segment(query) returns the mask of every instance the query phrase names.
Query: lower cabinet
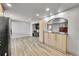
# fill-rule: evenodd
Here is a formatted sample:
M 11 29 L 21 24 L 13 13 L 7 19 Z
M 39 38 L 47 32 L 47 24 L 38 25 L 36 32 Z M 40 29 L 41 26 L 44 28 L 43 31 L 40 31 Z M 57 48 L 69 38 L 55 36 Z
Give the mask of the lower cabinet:
M 61 34 L 56 34 L 56 48 L 62 52 L 66 53 L 66 50 L 67 46 L 66 48 L 67 40 L 66 42 L 67 38 L 67 35 L 61 35 L 63 34 L 59 35 Z
M 49 42 L 48 33 L 46 31 L 44 34 L 44 43 L 49 44 Z
M 49 33 L 49 41 L 51 42 L 49 42 L 51 46 L 55 47 L 56 45 L 56 41 L 54 32 L 53 34 L 51 33 Z
M 63 34 L 51 33 L 45 32 L 44 35 L 44 43 L 50 46 L 55 48 L 60 51 L 64 53 L 66 53 L 67 45 L 66 47 L 67 39 L 67 35 Z
M 45 31 L 44 36 L 44 40 L 45 44 L 47 44 L 54 47 L 56 46 L 55 34 L 50 33 L 46 33 Z

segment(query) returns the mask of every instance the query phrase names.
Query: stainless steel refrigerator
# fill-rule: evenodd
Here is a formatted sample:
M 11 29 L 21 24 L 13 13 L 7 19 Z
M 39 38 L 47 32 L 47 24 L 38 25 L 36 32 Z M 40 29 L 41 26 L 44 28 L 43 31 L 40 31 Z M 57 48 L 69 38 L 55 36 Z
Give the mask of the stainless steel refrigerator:
M 9 41 L 10 40 L 10 29 L 9 29 L 10 21 L 9 21 L 9 18 L 6 17 L 0 17 L 0 56 L 4 56 L 7 55 L 8 57 L 9 53 L 8 53 L 10 50 L 9 50 L 9 43 L 10 41 Z M 8 51 L 9 50 L 9 51 Z

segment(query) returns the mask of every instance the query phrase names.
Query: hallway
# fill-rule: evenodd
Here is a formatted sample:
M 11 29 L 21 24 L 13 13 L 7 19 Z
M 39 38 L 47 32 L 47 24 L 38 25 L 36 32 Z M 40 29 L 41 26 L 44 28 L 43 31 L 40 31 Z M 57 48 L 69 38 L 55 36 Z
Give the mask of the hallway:
M 35 38 L 35 37 L 23 37 L 23 38 L 13 39 L 11 40 L 11 54 L 12 56 L 66 56 L 66 54 L 64 54 L 41 43 L 41 44 L 39 43 L 38 38 Z M 68 55 L 68 54 L 67 55 Z

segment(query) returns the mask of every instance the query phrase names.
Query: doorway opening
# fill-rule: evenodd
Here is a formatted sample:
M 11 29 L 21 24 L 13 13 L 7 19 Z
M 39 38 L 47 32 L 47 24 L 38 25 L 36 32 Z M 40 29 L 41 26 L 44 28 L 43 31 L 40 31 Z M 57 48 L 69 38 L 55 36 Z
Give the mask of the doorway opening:
M 36 23 L 32 25 L 33 29 L 32 36 L 35 37 L 39 37 L 39 23 Z

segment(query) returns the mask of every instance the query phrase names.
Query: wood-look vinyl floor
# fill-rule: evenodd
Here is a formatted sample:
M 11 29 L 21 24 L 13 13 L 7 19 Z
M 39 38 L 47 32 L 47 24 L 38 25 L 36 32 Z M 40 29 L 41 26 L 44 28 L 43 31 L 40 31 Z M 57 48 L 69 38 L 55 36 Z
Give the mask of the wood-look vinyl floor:
M 25 38 L 12 39 L 11 40 L 11 56 L 65 56 L 69 54 L 64 54 L 54 49 L 52 49 L 52 48 L 47 46 L 43 44 L 38 41 L 38 38 L 32 37 L 23 37 Z

